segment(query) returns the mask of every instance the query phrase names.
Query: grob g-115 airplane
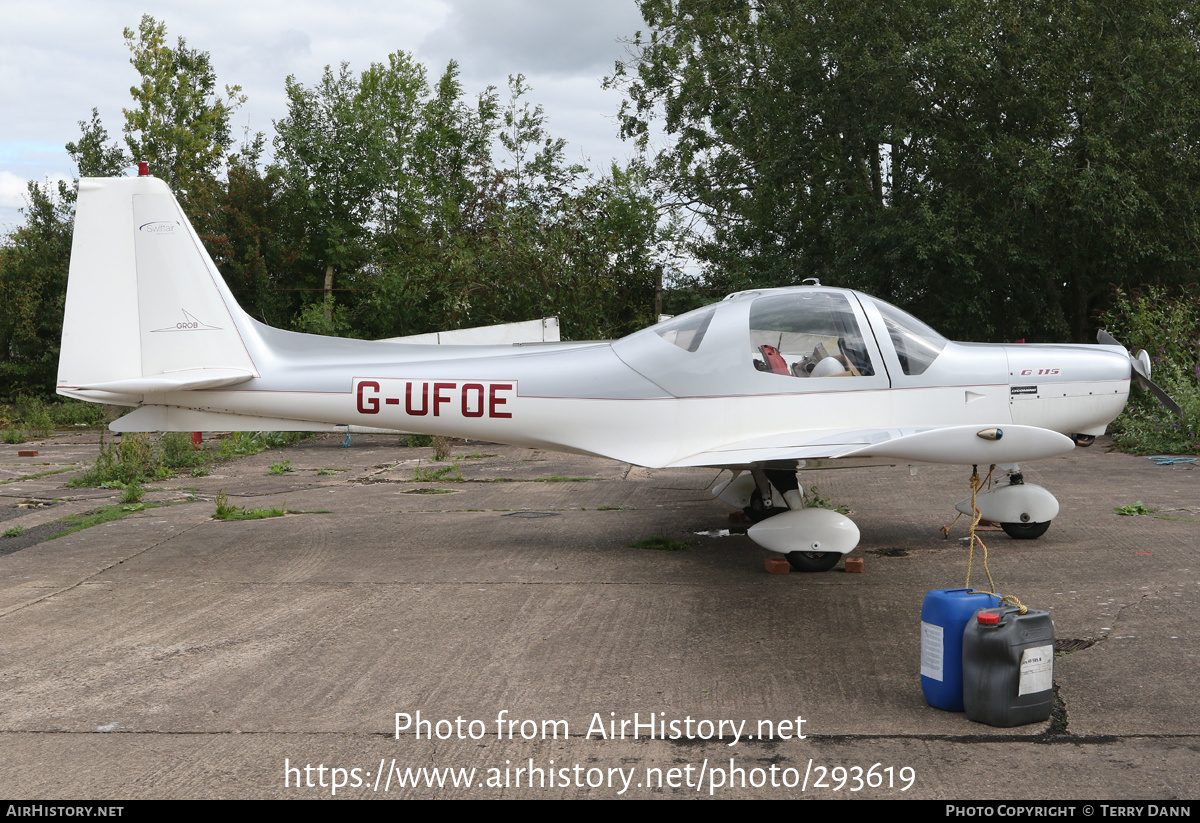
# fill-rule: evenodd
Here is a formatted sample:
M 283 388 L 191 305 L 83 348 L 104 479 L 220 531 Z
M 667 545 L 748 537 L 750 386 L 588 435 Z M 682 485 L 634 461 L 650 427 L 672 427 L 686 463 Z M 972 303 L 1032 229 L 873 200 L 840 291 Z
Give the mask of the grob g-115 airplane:
M 242 311 L 165 183 L 151 176 L 80 180 L 57 391 L 82 400 L 134 407 L 109 427 L 118 432 L 219 430 L 400 431 L 461 437 L 602 456 L 646 467 L 721 467 L 735 474 L 713 492 L 758 521 L 747 534 L 765 548 L 786 554 L 796 570 L 825 571 L 859 543 L 859 531 L 851 519 L 831 510 L 805 507 L 795 472 L 846 459 L 1001 465 L 1007 479 L 976 498 L 981 514 L 1018 538 L 1040 537 L 1059 510 L 1050 491 L 1022 481 L 1018 463 L 1063 453 L 1100 435 L 1126 404 L 1131 377 L 1148 383 L 1148 357 L 1134 358 L 1104 334 L 1100 346 L 953 343 L 898 308 L 855 291 L 811 285 L 743 292 L 615 341 L 529 345 L 432 345 L 334 338 L 282 331 L 259 323 Z

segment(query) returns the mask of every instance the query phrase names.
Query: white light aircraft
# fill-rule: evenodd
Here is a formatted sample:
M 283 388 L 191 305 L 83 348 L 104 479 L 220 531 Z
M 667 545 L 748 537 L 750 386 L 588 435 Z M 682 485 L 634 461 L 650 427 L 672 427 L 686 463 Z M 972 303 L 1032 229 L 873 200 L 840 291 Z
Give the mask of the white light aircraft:
M 118 432 L 225 430 L 400 431 L 454 436 L 608 457 L 646 467 L 721 467 L 735 475 L 713 492 L 759 521 L 748 532 L 756 543 L 783 554 L 800 571 L 826 571 L 859 543 L 859 530 L 849 518 L 831 510 L 805 507 L 795 472 L 845 460 L 1000 465 L 1007 479 L 976 498 L 979 511 L 1017 539 L 1039 537 L 1059 511 L 1051 492 L 1022 480 L 1018 462 L 1056 455 L 1092 441 L 1124 409 L 1132 377 L 1148 384 L 1148 357 L 1135 358 L 1105 334 L 1100 345 L 965 344 L 951 342 L 905 312 L 859 292 L 813 285 L 743 292 L 615 341 L 521 345 L 435 345 L 333 338 L 283 331 L 260 324 L 241 310 L 165 183 L 152 177 L 80 180 L 58 381 L 60 395 L 134 408 L 110 426 Z

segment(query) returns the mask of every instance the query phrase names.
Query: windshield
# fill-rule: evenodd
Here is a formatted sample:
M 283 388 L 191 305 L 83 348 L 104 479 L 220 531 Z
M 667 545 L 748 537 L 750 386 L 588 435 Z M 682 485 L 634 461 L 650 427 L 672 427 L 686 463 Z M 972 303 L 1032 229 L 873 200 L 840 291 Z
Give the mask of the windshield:
M 689 352 L 695 352 L 703 339 L 717 306 L 711 306 L 697 309 L 654 326 L 653 330 L 665 340 Z
M 883 318 L 902 369 L 906 375 L 920 375 L 931 365 L 945 347 L 948 340 L 927 325 L 906 312 L 878 299 L 873 299 Z

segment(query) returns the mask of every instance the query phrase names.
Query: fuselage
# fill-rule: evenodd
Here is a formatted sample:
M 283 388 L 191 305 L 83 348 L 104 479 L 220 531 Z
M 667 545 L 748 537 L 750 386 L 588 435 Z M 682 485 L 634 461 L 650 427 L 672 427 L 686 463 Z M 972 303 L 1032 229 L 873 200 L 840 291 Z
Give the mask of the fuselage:
M 260 376 L 234 388 L 168 393 L 148 401 L 183 420 L 187 410 L 327 426 L 347 426 L 465 437 L 600 455 L 647 466 L 668 466 L 697 453 L 731 444 L 801 432 L 856 428 L 1027 425 L 1069 434 L 1099 434 L 1124 406 L 1129 392 L 1130 363 L 1122 348 L 1109 346 L 952 343 L 888 304 L 849 290 L 802 287 L 737 294 L 706 308 L 612 342 L 523 346 L 432 346 L 329 338 L 278 331 L 241 316 L 238 329 Z

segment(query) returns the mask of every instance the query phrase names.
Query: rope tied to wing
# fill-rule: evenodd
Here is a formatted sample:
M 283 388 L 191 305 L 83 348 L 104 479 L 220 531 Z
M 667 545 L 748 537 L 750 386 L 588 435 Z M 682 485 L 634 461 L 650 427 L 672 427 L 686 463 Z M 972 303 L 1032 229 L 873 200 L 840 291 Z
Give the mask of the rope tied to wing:
M 985 479 L 981 481 L 977 465 L 973 465 L 973 470 L 970 478 L 971 494 L 971 505 L 972 517 L 969 529 L 969 545 L 968 562 L 965 587 L 971 589 L 971 581 L 974 551 L 977 542 L 983 552 L 983 564 L 990 588 L 986 592 L 990 594 L 995 594 L 995 585 L 988 566 L 987 548 L 977 533 L 977 527 L 981 519 L 981 514 L 976 505 L 976 496 L 985 483 L 989 484 L 996 464 L 992 464 Z
M 986 479 L 981 480 L 978 473 L 977 466 L 973 466 L 973 471 L 970 481 L 972 492 L 971 498 L 972 520 L 969 531 L 970 538 L 967 571 L 965 587 L 973 593 L 981 592 L 971 586 L 971 582 L 974 548 L 977 542 L 983 552 L 983 564 L 989 587 L 984 593 L 995 595 L 1000 598 L 1000 602 L 1015 606 L 1022 615 L 1028 613 L 1028 608 L 1016 597 L 1012 595 L 997 595 L 994 582 L 988 566 L 988 552 L 987 547 L 977 533 L 976 528 L 981 520 L 981 514 L 976 505 L 976 495 L 985 485 L 989 487 L 996 465 L 991 463 Z

